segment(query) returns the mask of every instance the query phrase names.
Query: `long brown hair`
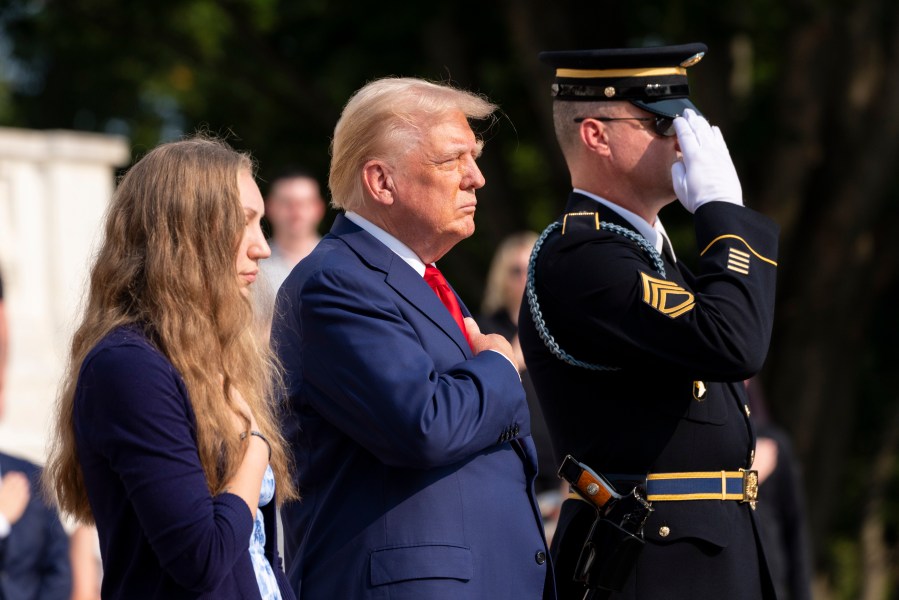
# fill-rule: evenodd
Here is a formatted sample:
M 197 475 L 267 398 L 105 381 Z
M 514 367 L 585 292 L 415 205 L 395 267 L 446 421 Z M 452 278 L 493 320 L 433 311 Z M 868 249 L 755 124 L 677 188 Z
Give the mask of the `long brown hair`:
M 253 160 L 217 139 L 197 137 L 156 147 L 135 164 L 120 181 L 106 215 L 105 237 L 91 269 L 89 292 L 82 319 L 73 337 L 70 360 L 57 404 L 54 431 L 43 483 L 63 511 L 86 523 L 93 521 L 77 453 L 73 422 L 75 392 L 80 368 L 88 352 L 114 328 L 129 324 L 139 326 L 182 375 L 196 416 L 198 454 L 212 495 L 220 493 L 241 462 L 245 450 L 237 435 L 226 434 L 233 431 L 230 389 L 234 385 L 245 398 L 272 447 L 271 465 L 275 473 L 280 501 L 296 498 L 286 446 L 280 432 L 274 400 L 280 380 L 274 356 L 253 332 L 251 303 L 240 292 L 234 260 L 245 224 L 237 183 L 241 171 L 253 172 Z

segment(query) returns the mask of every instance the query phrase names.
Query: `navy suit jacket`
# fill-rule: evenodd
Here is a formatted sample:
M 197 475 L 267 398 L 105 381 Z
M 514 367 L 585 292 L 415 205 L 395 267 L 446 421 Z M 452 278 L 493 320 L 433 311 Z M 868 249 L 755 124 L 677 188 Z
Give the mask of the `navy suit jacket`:
M 68 600 L 71 593 L 71 574 L 68 537 L 62 527 L 56 511 L 42 501 L 40 487 L 40 468 L 32 463 L 0 453 L 0 469 L 3 475 L 16 471 L 23 473 L 30 479 L 31 496 L 26 509 L 19 520 L 12 524 L 10 534 L 0 541 L 0 598 L 7 600 Z
M 486 351 L 475 357 L 451 315 L 418 273 L 379 241 L 340 214 L 328 236 L 294 270 L 279 290 L 273 340 L 286 371 L 291 413 L 285 428 L 295 453 L 302 501 L 284 509 L 288 577 L 300 599 L 536 599 L 553 588 L 539 513 L 532 489 L 537 464 L 524 392 L 514 366 L 499 353 Z

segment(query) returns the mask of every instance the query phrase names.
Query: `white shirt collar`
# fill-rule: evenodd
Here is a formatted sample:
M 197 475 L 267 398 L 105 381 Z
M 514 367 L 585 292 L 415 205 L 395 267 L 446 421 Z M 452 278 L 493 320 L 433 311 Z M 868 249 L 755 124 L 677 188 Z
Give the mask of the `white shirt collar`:
M 386 246 L 393 252 L 413 268 L 420 276 L 424 276 L 426 266 L 420 258 L 409 247 L 392 235 L 355 212 L 348 211 L 344 214 L 349 220 L 370 234 Z
M 590 198 L 609 208 L 622 217 L 635 228 L 640 235 L 641 235 L 661 253 L 663 250 L 663 240 L 667 239 L 673 256 L 674 251 L 669 238 L 659 218 L 657 217 L 654 224 L 650 224 L 638 215 L 606 199 L 576 187 L 573 191 Z

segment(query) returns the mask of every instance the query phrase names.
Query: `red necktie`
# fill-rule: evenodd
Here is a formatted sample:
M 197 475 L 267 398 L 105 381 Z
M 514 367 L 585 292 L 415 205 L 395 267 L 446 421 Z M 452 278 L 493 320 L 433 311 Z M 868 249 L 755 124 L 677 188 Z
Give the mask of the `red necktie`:
M 424 277 L 425 282 L 432 288 L 438 297 L 448 310 L 453 318 L 456 322 L 470 347 L 471 343 L 464 324 L 462 311 L 455 294 L 440 271 L 434 266 L 428 265 L 425 270 Z

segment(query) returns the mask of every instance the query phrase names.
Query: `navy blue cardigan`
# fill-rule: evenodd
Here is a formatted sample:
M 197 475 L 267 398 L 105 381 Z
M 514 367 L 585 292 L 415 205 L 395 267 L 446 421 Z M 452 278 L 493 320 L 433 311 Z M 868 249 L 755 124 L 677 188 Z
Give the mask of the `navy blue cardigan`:
M 183 380 L 170 362 L 134 326 L 114 330 L 91 350 L 80 369 L 74 407 L 74 426 L 78 453 L 91 506 L 99 533 L 104 572 L 101 595 L 105 599 L 260 599 L 260 595 L 248 550 L 254 519 L 243 500 L 229 492 L 212 497 L 197 453 L 195 418 Z M 284 600 L 293 599 L 277 550 L 274 501 L 262 508 L 266 531 L 266 553 L 274 568 Z

